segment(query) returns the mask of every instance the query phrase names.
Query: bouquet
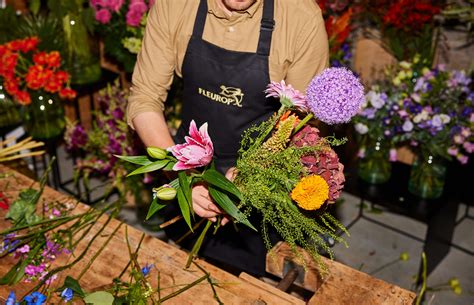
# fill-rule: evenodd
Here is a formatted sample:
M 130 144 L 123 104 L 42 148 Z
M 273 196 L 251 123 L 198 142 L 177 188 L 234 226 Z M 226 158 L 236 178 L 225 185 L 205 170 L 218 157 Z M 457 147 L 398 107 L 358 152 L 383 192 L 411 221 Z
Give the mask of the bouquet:
M 0 84 L 13 99 L 22 105 L 29 105 L 32 101 L 32 97 L 38 97 L 58 94 L 61 99 L 72 99 L 76 97 L 76 92 L 69 87 L 70 79 L 69 74 L 65 71 L 61 69 L 62 65 L 61 55 L 58 51 L 44 52 L 38 49 L 39 38 L 34 37 L 30 37 L 24 39 L 14 40 L 0 46 Z
M 151 182 L 151 178 L 147 176 L 143 179 L 125 179 L 126 174 L 132 169 L 131 164 L 117 162 L 117 158 L 113 155 L 128 154 L 138 154 L 143 147 L 137 136 L 131 133 L 127 125 L 125 118 L 125 111 L 128 95 L 128 91 L 120 88 L 117 82 L 114 86 L 110 85 L 105 89 L 100 92 L 98 97 L 99 109 L 95 114 L 95 121 L 91 130 L 86 130 L 82 125 L 69 122 L 64 137 L 67 149 L 69 153 L 82 155 L 84 157 L 77 160 L 76 166 L 76 176 L 82 175 L 87 185 L 91 175 L 107 177 L 111 182 L 112 187 L 118 190 L 122 200 L 128 194 L 132 194 L 137 198 L 141 198 L 141 191 L 145 188 L 145 184 Z
M 472 78 L 462 71 L 446 71 L 442 65 L 435 68 L 423 67 L 419 75 L 413 67 L 418 64 L 418 57 L 412 62 L 402 62 L 387 73 L 392 78 L 388 81 L 379 83 L 367 95 L 367 102 L 355 120 L 355 128 L 359 134 L 367 134 L 374 137 L 384 137 L 390 140 L 393 146 L 408 144 L 417 153 L 425 156 L 432 155 L 449 159 L 453 157 L 463 164 L 467 163 L 469 154 L 474 153 L 474 95 L 472 89 Z
M 360 3 L 367 15 L 362 13 L 361 17 L 367 17 L 371 21 L 380 29 L 384 46 L 396 59 L 400 61 L 412 59 L 416 53 L 422 52 L 422 58 L 427 58 L 432 62 L 434 57 L 437 40 L 437 33 L 435 25 L 435 16 L 441 12 L 441 5 L 440 1 L 431 1 L 421 0 L 417 1 L 403 0 L 365 0 Z
M 95 12 L 95 18 L 98 24 L 98 31 L 104 38 L 105 52 L 122 64 L 127 72 L 132 72 L 136 60 L 136 56 L 140 51 L 145 29 L 147 13 L 154 3 L 154 0 L 141 0 L 135 1 L 131 0 L 123 1 L 105 1 L 91 0 L 90 4 Z
M 213 168 L 213 143 L 207 131 L 207 122 L 198 128 L 192 121 L 186 143 L 176 145 L 166 150 L 154 147 L 147 148 L 149 156 L 120 156 L 123 160 L 140 165 L 131 175 L 161 170 L 178 172 L 178 178 L 167 185 L 154 189 L 155 198 L 149 210 L 148 217 L 164 207 L 176 196 L 184 219 L 193 232 L 192 220 L 194 216 L 191 199 L 191 188 L 197 183 L 207 183 L 211 198 L 236 222 L 245 225 L 255 230 L 259 228 L 267 247 L 271 247 L 268 235 L 269 226 L 273 226 L 297 254 L 297 245 L 303 246 L 316 260 L 318 256 L 315 244 L 332 253 L 319 234 L 326 234 L 338 241 L 342 241 L 337 232 L 346 229 L 324 209 L 338 198 L 344 183 L 343 167 L 331 146 L 345 142 L 331 137 L 320 137 L 317 129 L 307 124 L 313 116 L 329 124 L 348 122 L 357 112 L 364 99 L 363 87 L 353 73 L 344 68 L 331 68 L 314 78 L 308 88 L 306 97 L 283 82 L 270 84 L 266 92 L 268 97 L 278 97 L 282 105 L 279 111 L 268 120 L 250 128 L 243 134 L 236 167 L 237 174 L 233 183 Z M 189 265 L 192 257 L 198 250 L 207 231 L 212 223 L 208 221 L 190 255 Z M 263 219 L 261 224 L 251 224 L 248 217 L 251 213 L 259 213 Z M 299 116 L 308 112 L 303 118 Z

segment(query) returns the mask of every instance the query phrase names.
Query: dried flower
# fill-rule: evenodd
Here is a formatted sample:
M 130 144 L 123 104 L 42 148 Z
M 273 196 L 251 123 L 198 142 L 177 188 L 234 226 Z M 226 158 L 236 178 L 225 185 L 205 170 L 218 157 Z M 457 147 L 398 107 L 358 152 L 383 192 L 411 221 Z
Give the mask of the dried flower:
M 329 188 L 325 180 L 321 177 L 316 175 L 311 176 L 303 177 L 295 186 L 291 193 L 291 198 L 302 208 L 306 210 L 316 210 L 320 208 L 325 202 L 328 198 Z
M 348 122 L 359 110 L 362 104 L 365 102 L 364 89 L 358 78 L 349 70 L 345 68 L 328 68 L 313 79 L 307 89 L 308 108 L 312 111 L 316 118 L 328 124 L 336 124 Z

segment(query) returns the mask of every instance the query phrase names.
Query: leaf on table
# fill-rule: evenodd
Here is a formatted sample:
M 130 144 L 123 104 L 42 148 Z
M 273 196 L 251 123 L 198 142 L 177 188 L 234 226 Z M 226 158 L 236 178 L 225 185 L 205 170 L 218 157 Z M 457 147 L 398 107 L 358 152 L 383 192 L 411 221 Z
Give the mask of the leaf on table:
M 113 295 L 108 292 L 104 291 L 97 291 L 99 292 L 94 292 L 90 294 L 89 294 L 83 299 L 86 304 L 91 305 L 113 305 L 114 301 L 114 299 Z

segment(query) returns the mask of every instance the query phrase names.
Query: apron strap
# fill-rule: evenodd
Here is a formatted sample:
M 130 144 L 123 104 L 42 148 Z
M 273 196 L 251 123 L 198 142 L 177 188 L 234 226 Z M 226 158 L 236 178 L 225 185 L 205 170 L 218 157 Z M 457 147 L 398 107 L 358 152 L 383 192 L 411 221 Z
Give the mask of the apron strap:
M 205 24 L 208 11 L 208 9 L 207 0 L 201 0 L 198 9 L 194 25 L 193 34 L 194 37 L 197 37 L 202 38 L 202 36 Z
M 263 13 L 261 24 L 260 33 L 257 51 L 257 54 L 265 56 L 269 56 L 270 52 L 271 43 L 273 30 L 275 25 L 274 16 L 274 0 L 264 0 Z M 207 0 L 201 0 L 198 9 L 194 25 L 193 32 L 193 36 L 202 38 L 208 10 Z
M 260 34 L 258 46 L 257 50 L 257 54 L 265 56 L 269 56 L 270 52 L 271 43 L 273 30 L 275 25 L 274 16 L 274 0 L 265 0 L 263 8 L 263 14 L 261 22 Z

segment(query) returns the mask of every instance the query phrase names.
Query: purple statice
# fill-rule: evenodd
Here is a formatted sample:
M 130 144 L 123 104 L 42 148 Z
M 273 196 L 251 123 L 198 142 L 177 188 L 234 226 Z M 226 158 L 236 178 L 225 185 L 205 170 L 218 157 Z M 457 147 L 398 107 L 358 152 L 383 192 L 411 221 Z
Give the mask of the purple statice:
M 278 98 L 283 106 L 290 107 L 296 107 L 304 111 L 308 110 L 307 106 L 307 102 L 305 96 L 300 92 L 292 87 L 292 85 L 287 85 L 283 79 L 280 83 L 273 81 L 268 85 L 265 91 L 267 98 L 270 97 Z
M 349 70 L 345 68 L 328 68 L 313 79 L 307 89 L 308 108 L 312 111 L 316 118 L 328 124 L 337 124 L 349 122 L 352 117 L 357 114 L 365 100 L 364 88 L 359 79 Z

